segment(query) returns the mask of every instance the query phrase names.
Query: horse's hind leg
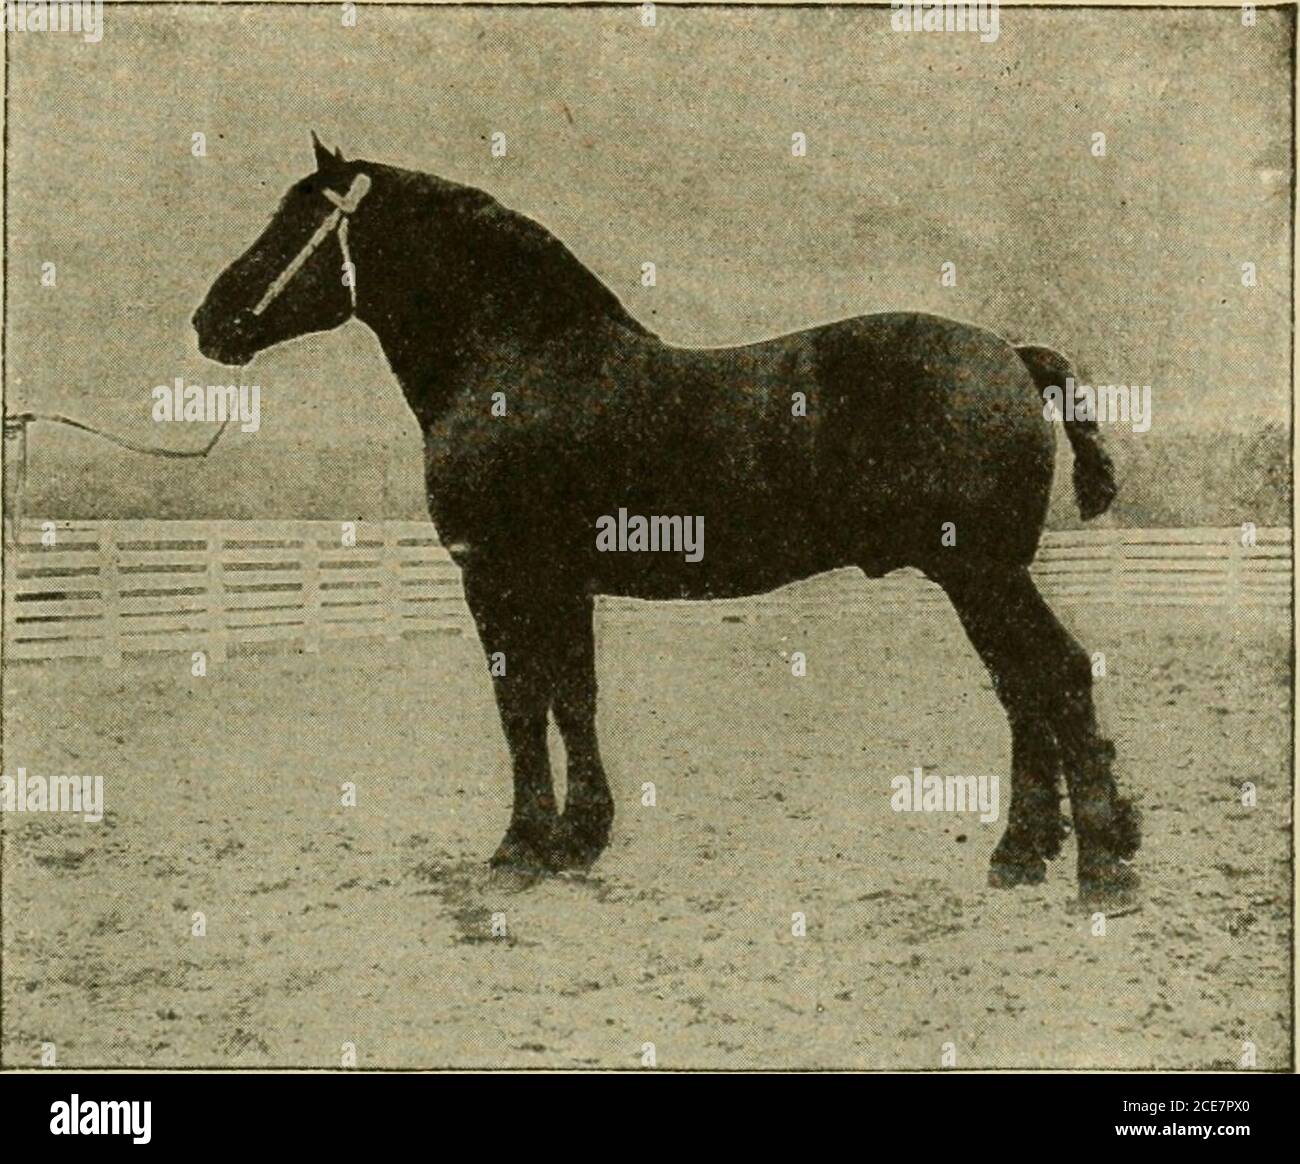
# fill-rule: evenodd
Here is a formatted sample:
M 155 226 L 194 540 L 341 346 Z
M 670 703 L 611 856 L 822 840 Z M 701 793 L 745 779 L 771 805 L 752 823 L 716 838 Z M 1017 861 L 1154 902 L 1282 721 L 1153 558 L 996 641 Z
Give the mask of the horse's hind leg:
M 567 762 L 567 789 L 565 807 L 553 837 L 551 857 L 556 867 L 586 867 L 592 863 L 608 844 L 615 808 L 599 753 L 596 726 L 596 680 L 592 598 L 587 596 L 565 604 L 565 635 L 557 646 L 556 673 L 552 709 L 565 746 Z
M 1057 780 L 1062 761 L 1042 694 L 1026 676 L 1017 641 L 1018 634 L 1005 608 L 992 599 L 988 574 L 1006 571 L 1000 566 L 991 571 L 937 570 L 931 573 L 945 588 L 968 636 L 991 676 L 995 691 L 1008 717 L 1012 737 L 1011 792 L 1007 826 L 990 860 L 989 883 L 999 888 L 1043 881 L 1048 860 L 1058 856 L 1063 836 Z
M 968 566 L 945 572 L 944 583 L 973 642 L 988 665 L 1015 729 L 1017 717 L 1025 716 L 1054 735 L 1064 766 L 1079 849 L 1078 866 L 1080 899 L 1089 904 L 1128 904 L 1136 891 L 1137 876 L 1125 862 L 1135 854 L 1139 843 L 1137 819 L 1131 803 L 1118 796 L 1111 768 L 1115 749 L 1098 731 L 1091 689 L 1092 678 L 1090 656 L 1058 621 L 1037 590 L 1026 567 L 991 564 L 977 569 Z M 1054 811 L 1049 822 L 1044 802 L 1034 814 L 1034 834 L 1040 847 L 1057 820 Z
M 1050 653 L 1062 662 L 1052 723 L 1064 763 L 1078 848 L 1079 897 L 1085 904 L 1112 909 L 1134 903 L 1139 882 L 1136 873 L 1128 864 L 1140 847 L 1140 823 L 1136 808 L 1128 799 L 1119 796 L 1112 768 L 1115 757 L 1114 744 L 1100 735 L 1092 695 L 1092 673 L 1090 656 L 1054 616 L 1030 581 L 1031 598 L 1040 611 L 1040 625 Z

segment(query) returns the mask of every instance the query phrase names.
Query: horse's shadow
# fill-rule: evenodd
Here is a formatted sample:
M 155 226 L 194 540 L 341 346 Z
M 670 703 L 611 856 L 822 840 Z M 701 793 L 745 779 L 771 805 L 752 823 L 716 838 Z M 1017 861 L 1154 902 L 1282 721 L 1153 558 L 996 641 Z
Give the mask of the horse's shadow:
M 533 890 L 546 883 L 562 883 L 590 889 L 598 897 L 602 891 L 605 879 L 586 872 L 568 873 L 527 872 L 514 868 L 494 868 L 480 858 L 455 857 L 445 854 L 436 859 L 418 861 L 408 875 L 421 885 L 410 893 L 412 897 L 436 897 L 457 927 L 457 944 L 501 943 L 505 945 L 534 945 L 538 943 L 516 937 L 511 931 L 504 906 L 510 898 Z

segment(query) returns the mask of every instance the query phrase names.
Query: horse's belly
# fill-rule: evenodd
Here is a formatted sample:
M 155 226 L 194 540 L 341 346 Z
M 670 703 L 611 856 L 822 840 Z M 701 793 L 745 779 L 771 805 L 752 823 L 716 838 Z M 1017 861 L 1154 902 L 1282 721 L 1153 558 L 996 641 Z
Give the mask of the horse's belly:
M 733 598 L 764 593 L 847 563 L 834 548 L 810 543 L 791 524 L 779 519 L 782 533 L 768 538 L 752 526 L 747 537 L 730 538 L 725 527 L 711 529 L 707 520 L 701 521 L 689 540 L 647 546 L 645 539 L 638 540 L 633 519 L 609 522 L 611 538 L 597 537 L 595 547 L 587 558 L 587 586 L 596 593 L 656 600 L 700 600 Z

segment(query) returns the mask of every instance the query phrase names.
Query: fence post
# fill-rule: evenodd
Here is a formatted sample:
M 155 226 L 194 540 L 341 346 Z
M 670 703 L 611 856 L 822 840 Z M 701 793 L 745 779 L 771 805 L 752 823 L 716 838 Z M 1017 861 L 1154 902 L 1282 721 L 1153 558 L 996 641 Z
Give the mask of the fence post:
M 320 551 L 316 528 L 304 522 L 302 539 L 303 543 L 302 556 L 304 624 L 304 651 L 314 654 L 320 651 L 321 631 Z
M 403 622 L 401 606 L 400 563 L 398 552 L 398 536 L 391 523 L 386 520 L 381 523 L 382 533 L 381 565 L 384 635 L 386 641 L 393 642 L 401 639 Z
M 207 652 L 210 661 L 221 662 L 226 660 L 229 634 L 226 619 L 226 597 L 224 585 L 223 562 L 225 547 L 225 530 L 217 523 L 210 537 L 207 548 L 208 570 L 207 582 L 208 588 L 208 635 Z
M 120 667 L 122 659 L 121 616 L 121 602 L 117 529 L 113 523 L 105 523 L 98 533 L 100 560 L 99 579 L 104 611 L 103 629 L 104 633 L 103 662 L 109 666 Z
M 1226 600 L 1230 607 L 1229 614 L 1234 641 L 1240 637 L 1241 621 L 1243 613 L 1243 592 L 1242 577 L 1245 566 L 1246 547 L 1244 545 L 1240 528 L 1236 528 L 1230 540 L 1228 564 L 1228 576 L 1226 582 Z
M 10 525 L 8 532 L 12 534 L 12 540 L 3 546 L 3 572 L 4 614 L 3 645 L 0 649 L 0 659 L 3 659 L 3 650 L 7 649 L 12 642 L 17 619 L 17 592 L 18 560 L 21 532 L 17 522 L 13 521 Z

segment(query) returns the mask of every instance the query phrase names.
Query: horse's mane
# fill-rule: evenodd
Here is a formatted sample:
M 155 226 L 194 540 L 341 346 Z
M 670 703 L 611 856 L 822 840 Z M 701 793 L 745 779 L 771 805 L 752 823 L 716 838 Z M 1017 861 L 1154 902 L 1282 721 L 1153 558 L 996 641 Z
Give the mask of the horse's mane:
M 451 229 L 462 228 L 476 261 L 484 266 L 495 263 L 508 282 L 532 282 L 550 306 L 605 316 L 639 335 L 651 336 L 655 334 L 630 314 L 613 292 L 571 253 L 568 247 L 535 220 L 506 207 L 484 191 L 432 175 L 407 171 L 394 171 L 412 182 L 425 197 L 437 199 L 439 216 L 453 215 L 460 221 Z

